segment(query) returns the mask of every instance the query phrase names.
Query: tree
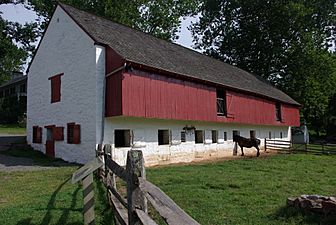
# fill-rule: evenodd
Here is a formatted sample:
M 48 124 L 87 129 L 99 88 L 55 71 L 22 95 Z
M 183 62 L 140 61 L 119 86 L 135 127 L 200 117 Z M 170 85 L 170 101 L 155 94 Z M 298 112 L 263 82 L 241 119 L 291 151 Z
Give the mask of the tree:
M 9 77 L 13 71 L 19 71 L 23 69 L 22 65 L 26 62 L 27 57 L 31 55 L 35 47 L 33 43 L 36 41 L 38 35 L 37 30 L 38 25 L 35 22 L 31 23 L 27 23 L 23 25 L 4 20 L 0 15 L 0 27 L 1 31 L 0 40 L 0 84 L 9 79 Z M 1 1 L 0 4 L 11 3 L 16 4 L 16 1 Z
M 248 0 L 204 0 L 201 6 L 201 16 L 200 21 L 191 27 L 197 47 L 204 50 L 205 54 L 212 56 L 263 77 L 291 96 L 303 105 L 301 112 L 308 123 L 316 129 L 324 129 L 323 120 L 335 88 L 336 78 L 335 70 L 336 66 L 334 54 L 330 52 L 330 45 L 335 43 L 336 36 L 335 29 L 335 5 L 333 0 L 300 0 L 274 1 L 262 0 L 258 1 Z
M 140 30 L 166 40 L 174 40 L 178 38 L 177 34 L 181 23 L 180 18 L 186 16 L 195 14 L 200 0 L 131 0 L 126 2 L 123 0 L 64 0 L 63 2 L 71 5 L 80 9 L 85 10 L 104 17 Z M 39 19 L 35 22 L 23 25 L 6 21 L 0 17 L 0 27 L 2 31 L 0 38 L 0 84 L 9 78 L 9 74 L 15 70 L 23 70 L 22 66 L 25 62 L 33 53 L 36 47 L 34 43 L 43 32 L 47 24 L 58 1 L 56 0 L 2 0 L 0 4 L 23 4 L 27 9 L 36 11 Z
M 178 38 L 177 33 L 180 26 L 180 18 L 183 17 L 195 14 L 199 4 L 199 0 L 132 0 L 126 2 L 123 0 L 98 0 L 94 1 L 90 0 L 64 0 L 63 2 L 80 9 L 85 10 L 112 20 L 125 25 L 132 27 L 161 38 L 168 40 L 173 40 Z M 58 1 L 54 0 L 30 0 L 27 8 L 32 9 L 37 12 L 38 15 L 46 18 L 50 18 L 54 8 Z

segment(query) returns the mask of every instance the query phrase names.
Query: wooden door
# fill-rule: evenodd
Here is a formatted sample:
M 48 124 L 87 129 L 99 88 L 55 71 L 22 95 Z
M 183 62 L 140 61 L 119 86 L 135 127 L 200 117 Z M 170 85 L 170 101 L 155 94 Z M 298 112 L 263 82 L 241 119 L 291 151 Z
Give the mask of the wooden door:
M 47 140 L 46 143 L 46 155 L 47 155 L 54 158 L 55 156 L 55 142 L 52 140 Z
M 55 157 L 55 142 L 53 138 L 53 129 L 52 127 L 48 127 L 47 130 L 47 138 L 45 146 L 46 146 L 46 155 L 50 157 Z

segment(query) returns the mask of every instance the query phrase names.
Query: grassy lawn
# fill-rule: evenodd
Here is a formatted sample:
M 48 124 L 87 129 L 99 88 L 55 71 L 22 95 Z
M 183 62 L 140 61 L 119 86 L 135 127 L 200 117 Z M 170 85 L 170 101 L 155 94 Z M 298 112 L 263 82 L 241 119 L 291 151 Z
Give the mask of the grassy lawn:
M 172 167 L 164 167 L 147 170 L 148 179 L 158 186 L 191 215 L 202 224 L 318 224 L 336 224 L 336 218 L 326 218 L 310 214 L 306 215 L 286 207 L 286 201 L 287 197 L 305 194 L 336 195 L 336 157 L 297 154 L 293 155 L 279 155 L 266 158 L 256 158 L 221 162 L 212 164 Z
M 201 165 L 179 166 L 172 166 L 147 169 L 147 178 L 159 187 L 201 224 L 290 224 L 336 224 L 336 218 L 307 214 L 286 208 L 286 201 L 287 197 L 307 194 L 336 195 L 336 157 L 330 156 L 320 156 L 301 154 L 293 155 L 280 155 L 264 158 L 249 158 L 242 160 L 225 161 Z M 71 184 L 69 179 L 78 166 L 61 167 L 41 171 L 27 172 L 0 172 L 0 224 L 82 224 L 82 191 L 80 186 Z M 107 209 L 105 199 L 106 195 L 101 185 L 96 181 L 96 189 L 97 202 L 96 206 L 97 224 L 111 224 L 111 211 Z M 44 159 L 38 159 L 38 163 Z
M 83 215 L 82 217 L 83 202 L 82 187 L 78 184 L 72 184 L 70 180 L 72 175 L 79 167 L 78 165 L 67 165 L 66 167 L 64 162 L 58 159 L 55 160 L 47 158 L 38 152 L 32 151 L 25 151 L 17 150 L 4 152 L 7 155 L 33 158 L 35 164 L 43 166 L 50 165 L 57 166 L 54 168 L 37 171 L 15 172 L 0 172 L 0 225 L 50 225 L 54 224 L 62 225 L 69 224 L 73 225 L 78 224 L 83 224 Z M 97 181 L 95 181 L 96 209 L 96 224 L 111 224 L 107 222 L 112 218 L 111 210 L 107 209 L 105 197 L 106 193 L 102 185 Z
M 19 125 L 15 124 L 5 124 L 7 125 L 0 124 L 0 134 L 22 134 L 22 135 L 26 134 L 26 128 L 24 127 L 20 127 Z

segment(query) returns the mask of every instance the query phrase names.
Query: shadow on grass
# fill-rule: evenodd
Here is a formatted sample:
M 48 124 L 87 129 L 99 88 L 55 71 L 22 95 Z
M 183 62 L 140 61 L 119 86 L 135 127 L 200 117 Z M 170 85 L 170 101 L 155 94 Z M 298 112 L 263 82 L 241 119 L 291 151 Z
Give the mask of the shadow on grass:
M 275 214 L 271 215 L 270 219 L 271 218 L 278 221 L 292 221 L 290 220 L 296 221 L 300 221 L 305 224 L 315 224 L 328 225 L 332 225 L 336 224 L 336 215 L 327 215 L 316 213 L 311 212 L 303 210 L 300 210 L 293 207 L 281 207 Z
M 31 159 L 32 161 L 30 166 L 34 166 L 53 167 L 59 167 L 74 166 L 78 166 L 81 164 L 73 163 L 69 163 L 59 158 L 52 158 L 47 156 L 41 152 L 28 148 L 26 149 L 11 149 L 3 151 L 0 151 L 0 155 L 1 154 L 8 156 L 24 158 Z M 23 163 L 23 166 L 27 166 L 27 162 L 24 162 L 24 163 L 19 160 L 13 162 L 11 162 L 11 164 L 7 166 L 19 166 Z M 6 165 L 6 162 L 3 162 L 4 165 Z M 15 162 L 16 162 L 16 165 L 12 165 L 15 164 Z
M 67 208 L 60 208 L 55 206 L 57 196 L 62 188 L 70 179 L 71 178 L 68 178 L 61 184 L 56 189 L 51 196 L 47 205 L 47 211 L 39 225 L 47 225 L 51 224 L 51 223 L 53 216 L 52 210 L 60 210 L 63 212 L 62 213 L 58 220 L 55 224 L 60 225 L 79 225 L 83 223 L 81 222 L 69 222 L 69 217 L 70 211 L 79 211 L 75 209 L 76 205 L 76 202 L 78 198 L 78 193 L 81 189 L 79 184 L 77 187 L 75 191 L 74 190 L 72 194 L 71 205 Z M 15 225 L 38 225 L 36 224 L 31 222 L 32 218 L 27 218 L 22 220 L 21 220 Z

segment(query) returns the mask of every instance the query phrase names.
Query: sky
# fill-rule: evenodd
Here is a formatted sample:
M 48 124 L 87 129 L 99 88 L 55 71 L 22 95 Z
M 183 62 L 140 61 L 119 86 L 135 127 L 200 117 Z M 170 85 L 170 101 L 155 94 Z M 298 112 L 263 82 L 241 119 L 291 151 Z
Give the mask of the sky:
M 2 4 L 4 5 L 0 5 L 0 11 L 2 15 L 1 15 L 4 19 L 15 22 L 18 22 L 22 24 L 29 22 L 35 21 L 37 18 L 37 16 L 35 12 L 31 10 L 25 9 L 22 4 L 15 5 L 13 4 Z M 188 30 L 188 26 L 193 22 L 197 21 L 197 17 L 187 17 L 186 19 L 182 19 L 181 28 L 181 30 L 179 34 L 179 39 L 175 41 L 177 43 L 188 48 L 192 48 L 193 45 L 191 32 Z M 26 65 L 25 64 L 25 69 L 26 69 L 29 61 L 29 59 Z

